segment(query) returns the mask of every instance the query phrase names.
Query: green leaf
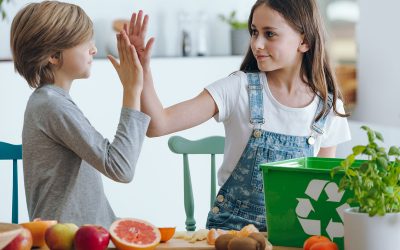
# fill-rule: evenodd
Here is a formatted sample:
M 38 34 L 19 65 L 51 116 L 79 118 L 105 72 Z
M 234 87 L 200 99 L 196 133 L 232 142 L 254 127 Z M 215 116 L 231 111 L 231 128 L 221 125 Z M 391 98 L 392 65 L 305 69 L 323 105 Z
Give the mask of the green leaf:
M 394 187 L 392 186 L 386 187 L 386 190 L 385 190 L 387 194 L 391 194 L 390 195 L 394 194 Z
M 391 146 L 388 153 L 389 156 L 400 156 L 400 152 L 399 148 L 395 146 Z
M 376 161 L 377 161 L 377 166 L 380 168 L 386 169 L 388 164 L 386 159 L 383 157 L 378 157 Z
M 339 190 L 349 190 L 353 192 L 353 196 L 347 200 L 353 204 L 358 204 L 361 212 L 367 213 L 371 216 L 378 215 L 383 215 L 389 212 L 400 212 L 400 148 L 396 146 L 392 146 L 388 150 L 384 147 L 377 144 L 383 142 L 383 137 L 381 133 L 373 130 L 366 126 L 360 128 L 367 132 L 368 142 L 366 145 L 359 145 L 352 148 L 352 153 L 346 157 L 336 169 L 340 169 L 344 170 L 344 176 L 340 179 L 339 186 Z M 367 160 L 361 162 L 358 167 L 354 167 L 355 157 L 359 155 L 367 156 Z M 335 170 L 331 173 L 336 173 Z
M 376 138 L 382 142 L 384 142 L 384 140 L 382 134 L 380 132 L 374 131 L 375 133 Z
M 365 151 L 366 146 L 360 145 L 353 147 L 352 150 L 354 155 L 358 155 L 362 153 L 363 153 L 364 149 Z

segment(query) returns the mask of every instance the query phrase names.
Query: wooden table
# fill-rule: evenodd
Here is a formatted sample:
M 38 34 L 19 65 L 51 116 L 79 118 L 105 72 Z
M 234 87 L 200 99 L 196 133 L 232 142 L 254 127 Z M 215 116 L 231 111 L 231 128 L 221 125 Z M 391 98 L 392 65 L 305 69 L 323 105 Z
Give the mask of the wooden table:
M 162 243 L 156 247 L 156 250 L 182 250 L 186 249 L 191 250 L 215 250 L 215 247 L 212 245 L 208 245 L 206 241 L 205 240 L 196 242 L 197 243 L 190 243 L 187 241 L 180 239 L 172 239 L 165 243 Z M 267 250 L 271 250 L 269 249 L 276 250 L 302 250 L 302 248 L 283 247 L 275 246 L 270 246 L 265 249 Z

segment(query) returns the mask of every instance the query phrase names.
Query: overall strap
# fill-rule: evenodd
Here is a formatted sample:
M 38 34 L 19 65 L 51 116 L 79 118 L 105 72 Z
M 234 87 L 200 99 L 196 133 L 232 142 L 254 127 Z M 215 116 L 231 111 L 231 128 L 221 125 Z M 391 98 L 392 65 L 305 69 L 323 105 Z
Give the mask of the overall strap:
M 249 106 L 250 110 L 250 123 L 254 125 L 258 125 L 261 126 L 265 121 L 263 117 L 264 113 L 263 94 L 263 85 L 261 81 L 259 73 L 246 73 L 248 81 Z
M 328 98 L 327 102 L 328 108 L 328 112 L 327 112 L 317 121 L 316 122 L 316 118 L 321 111 L 322 111 L 324 102 L 323 101 L 320 97 L 319 101 L 316 113 L 315 112 L 315 116 L 312 126 L 311 124 L 311 129 L 317 133 L 321 135 L 324 133 L 324 125 L 326 121 L 327 115 L 328 115 L 333 104 L 333 95 L 330 93 L 328 93 Z

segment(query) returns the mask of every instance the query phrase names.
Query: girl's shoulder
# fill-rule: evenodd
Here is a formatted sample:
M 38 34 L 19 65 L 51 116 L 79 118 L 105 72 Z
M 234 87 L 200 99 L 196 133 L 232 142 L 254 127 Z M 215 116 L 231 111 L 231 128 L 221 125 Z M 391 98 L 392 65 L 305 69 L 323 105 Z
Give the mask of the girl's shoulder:
M 248 81 L 246 80 L 247 78 L 246 73 L 242 71 L 238 70 L 239 71 L 235 71 L 230 74 L 227 78 L 231 79 L 230 80 L 230 81 L 234 81 L 240 83 L 238 82 L 242 83 Z

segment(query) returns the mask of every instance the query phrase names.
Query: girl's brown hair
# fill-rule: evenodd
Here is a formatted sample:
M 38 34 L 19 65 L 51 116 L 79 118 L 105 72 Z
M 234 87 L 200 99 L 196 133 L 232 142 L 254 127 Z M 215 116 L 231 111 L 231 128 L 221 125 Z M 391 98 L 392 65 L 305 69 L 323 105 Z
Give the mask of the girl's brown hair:
M 308 51 L 304 53 L 300 73 L 300 77 L 308 84 L 315 94 L 321 97 L 324 102 L 324 106 L 322 110 L 316 118 L 317 120 L 329 112 L 328 99 L 328 93 L 332 93 L 333 99 L 332 105 L 334 112 L 339 116 L 347 118 L 348 114 L 342 114 L 337 111 L 336 104 L 337 99 L 343 99 L 336 80 L 334 72 L 331 66 L 325 46 L 325 31 L 317 5 L 314 0 L 257 0 L 251 10 L 248 22 L 248 27 L 251 35 L 251 26 L 254 12 L 256 8 L 262 5 L 266 5 L 281 14 L 290 25 L 298 32 L 303 35 L 309 47 Z M 247 72 L 260 72 L 256 60 L 252 52 L 250 46 L 241 65 L 240 70 Z
M 93 25 L 91 20 L 79 6 L 72 4 L 55 1 L 45 1 L 38 3 L 32 3 L 20 10 L 14 18 L 12 22 L 10 44 L 13 57 L 15 70 L 26 79 L 29 85 L 33 88 L 37 88 L 46 83 L 54 83 L 53 67 L 49 62 L 49 57 L 54 56 L 58 57 L 62 63 L 62 54 L 63 50 L 76 46 L 92 38 L 93 34 Z

